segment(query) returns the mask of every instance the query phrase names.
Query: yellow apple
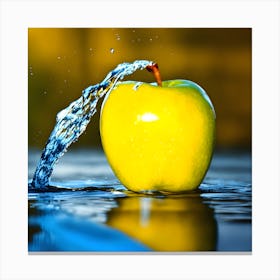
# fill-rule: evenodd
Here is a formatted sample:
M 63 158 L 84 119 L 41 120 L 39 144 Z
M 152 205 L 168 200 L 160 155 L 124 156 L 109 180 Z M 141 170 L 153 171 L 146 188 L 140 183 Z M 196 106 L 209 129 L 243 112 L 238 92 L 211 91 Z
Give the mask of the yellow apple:
M 163 81 L 161 85 L 135 82 L 133 81 L 119 82 L 116 86 L 104 100 L 102 105 L 100 119 L 100 131 L 102 143 L 105 154 L 112 169 L 122 184 L 129 189 L 136 192 L 150 192 L 154 191 L 171 192 L 178 192 L 196 189 L 202 181 L 209 167 L 213 151 L 215 135 L 215 112 L 212 103 L 204 90 L 194 82 L 186 80 Z

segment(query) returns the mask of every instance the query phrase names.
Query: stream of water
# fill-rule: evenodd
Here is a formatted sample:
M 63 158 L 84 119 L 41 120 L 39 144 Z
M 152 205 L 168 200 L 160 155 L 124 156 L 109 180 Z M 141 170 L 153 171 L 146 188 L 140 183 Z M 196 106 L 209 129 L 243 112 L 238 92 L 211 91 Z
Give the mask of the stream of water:
M 120 64 L 106 76 L 104 80 L 100 83 L 89 87 L 83 90 L 81 97 L 74 101 L 69 106 L 58 113 L 56 117 L 56 123 L 44 149 L 37 167 L 32 181 L 29 186 L 38 190 L 49 190 L 49 181 L 55 164 L 62 155 L 66 152 L 68 147 L 74 142 L 78 140 L 79 136 L 84 132 L 91 118 L 96 113 L 96 106 L 99 99 L 110 92 L 118 81 L 124 78 L 125 76 L 130 75 L 137 70 L 141 70 L 154 64 L 152 61 L 142 60 L 138 60 L 131 63 L 124 63 Z

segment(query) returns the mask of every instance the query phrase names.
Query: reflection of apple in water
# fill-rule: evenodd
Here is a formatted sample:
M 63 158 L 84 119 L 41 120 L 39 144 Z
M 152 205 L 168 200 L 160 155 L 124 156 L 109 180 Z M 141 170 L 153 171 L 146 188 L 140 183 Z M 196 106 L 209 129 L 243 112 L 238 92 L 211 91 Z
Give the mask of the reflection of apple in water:
M 211 101 L 202 88 L 193 82 L 185 80 L 159 81 L 160 85 L 134 82 L 120 82 L 112 91 L 103 102 L 100 121 L 100 130 L 103 147 L 108 160 L 114 172 L 124 186 L 133 191 L 164 191 L 175 192 L 195 189 L 200 185 L 209 167 L 213 151 L 215 132 L 215 113 Z
M 121 231 L 138 240 L 152 249 L 158 251 L 213 251 L 216 247 L 216 223 L 213 214 L 213 210 L 206 205 L 202 203 L 202 199 L 198 197 L 182 198 L 169 198 L 159 199 L 148 197 L 129 197 L 119 199 L 119 207 L 109 212 L 107 224 Z

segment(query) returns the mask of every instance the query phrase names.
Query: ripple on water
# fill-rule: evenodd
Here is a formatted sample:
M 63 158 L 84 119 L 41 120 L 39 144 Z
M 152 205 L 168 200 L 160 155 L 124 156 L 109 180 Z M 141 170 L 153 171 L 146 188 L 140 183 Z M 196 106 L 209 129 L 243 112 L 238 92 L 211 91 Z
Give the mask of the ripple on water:
M 126 189 L 113 174 L 102 152 L 91 150 L 74 150 L 69 152 L 59 161 L 50 183 L 52 187 L 49 192 L 37 192 L 30 190 L 28 194 L 29 206 L 29 224 L 34 242 L 30 243 L 30 250 L 34 250 L 35 242 L 38 250 L 42 250 L 46 247 L 52 248 L 52 239 L 48 240 L 47 234 L 51 234 L 52 230 L 44 229 L 46 223 L 44 217 L 50 218 L 50 222 L 60 215 L 69 215 L 66 217 L 78 218 L 82 221 L 87 221 L 97 225 L 106 225 L 109 213 L 115 212 L 120 207 L 120 203 L 127 201 L 137 201 L 143 199 L 140 197 L 149 197 L 161 206 L 172 204 L 177 200 L 179 205 L 183 200 L 183 205 L 190 202 L 199 201 L 213 209 L 214 216 L 218 227 L 218 237 L 217 250 L 251 250 L 251 233 L 252 203 L 251 164 L 248 155 L 240 156 L 236 159 L 234 154 L 215 154 L 212 164 L 204 181 L 197 191 L 170 195 L 161 193 L 145 194 L 137 194 Z M 40 152 L 30 151 L 29 162 L 29 179 L 31 180 Z M 41 228 L 41 235 L 36 235 L 39 224 Z M 76 224 L 77 233 L 83 224 Z M 38 241 L 37 237 L 45 241 Z M 103 246 L 108 242 L 104 240 Z M 61 220 L 57 220 L 59 226 Z

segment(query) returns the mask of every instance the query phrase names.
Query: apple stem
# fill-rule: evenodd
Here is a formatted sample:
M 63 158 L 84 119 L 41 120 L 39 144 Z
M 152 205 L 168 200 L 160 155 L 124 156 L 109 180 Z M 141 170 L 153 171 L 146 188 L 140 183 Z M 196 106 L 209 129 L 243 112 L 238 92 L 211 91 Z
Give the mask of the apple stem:
M 162 86 L 162 82 L 160 74 L 158 64 L 156 63 L 151 64 L 153 65 L 149 65 L 145 68 L 150 72 L 152 72 L 155 78 L 158 85 L 158 86 Z

